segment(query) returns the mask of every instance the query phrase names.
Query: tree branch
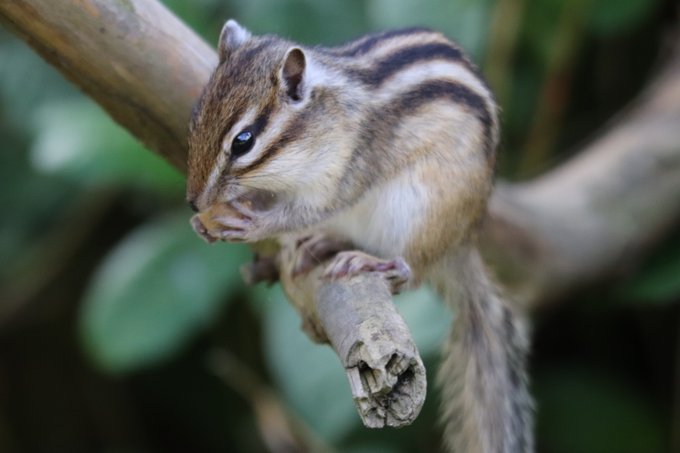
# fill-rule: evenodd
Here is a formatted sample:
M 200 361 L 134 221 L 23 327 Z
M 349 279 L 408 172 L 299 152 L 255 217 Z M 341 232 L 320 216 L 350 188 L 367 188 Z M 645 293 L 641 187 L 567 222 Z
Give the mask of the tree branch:
M 547 302 L 581 285 L 609 275 L 636 259 L 677 221 L 680 210 L 680 54 L 673 55 L 667 68 L 628 112 L 570 162 L 535 180 L 519 184 L 500 184 L 491 201 L 489 219 L 481 236 L 486 256 L 495 265 L 500 279 L 529 303 Z M 191 109 L 217 60 L 215 52 L 159 3 L 152 0 L 0 0 L 0 18 L 47 60 L 100 104 L 109 114 L 153 150 L 184 172 L 186 168 L 186 131 Z M 361 276 L 360 281 L 327 286 L 311 279 L 294 284 L 285 270 L 289 264 L 283 263 L 280 268 L 285 289 L 310 323 L 307 330 L 331 341 L 348 369 L 358 365 L 358 359 L 340 338 L 331 334 L 341 321 L 329 308 L 336 308 L 333 298 L 346 310 L 342 316 L 375 317 L 365 312 L 367 299 L 377 298 L 387 311 L 389 297 L 370 276 Z M 408 340 L 393 342 L 386 348 L 376 343 L 368 356 L 378 358 L 368 365 L 382 371 L 387 382 L 396 377 L 384 373 L 391 365 L 383 359 L 395 351 L 407 366 L 398 368 L 418 370 L 422 364 L 414 361 Z M 388 328 L 400 331 L 399 320 L 389 315 Z M 361 338 L 361 334 L 350 325 L 345 337 Z M 384 393 L 390 389 L 381 384 L 369 387 Z M 357 397 L 363 386 L 352 386 Z M 396 414 L 408 414 L 395 406 Z M 374 397 L 377 409 L 382 403 Z
M 600 137 L 589 144 L 572 160 L 531 181 L 518 184 L 499 184 L 490 204 L 490 215 L 484 231 L 483 242 L 485 256 L 494 264 L 504 283 L 532 305 L 553 301 L 571 290 L 633 268 L 647 250 L 680 221 L 680 44 L 676 47 L 665 67 L 634 104 L 610 125 Z
M 152 0 L 0 0 L 0 18 L 23 40 L 98 103 L 118 122 L 152 150 L 158 153 L 183 172 L 186 172 L 186 139 L 192 106 L 217 63 L 217 56 L 213 50 L 160 3 Z
M 407 326 L 394 307 L 386 281 L 378 273 L 365 273 L 346 280 L 335 282 L 321 278 L 325 261 L 307 274 L 294 276 L 293 269 L 298 260 L 296 256 L 300 251 L 296 238 L 290 237 L 282 240 L 279 256 L 281 282 L 289 299 L 296 308 L 303 321 L 303 329 L 314 341 L 330 343 L 346 371 L 354 401 L 364 425 L 372 428 L 405 426 L 413 422 L 419 413 L 425 400 L 426 388 L 425 368 Z

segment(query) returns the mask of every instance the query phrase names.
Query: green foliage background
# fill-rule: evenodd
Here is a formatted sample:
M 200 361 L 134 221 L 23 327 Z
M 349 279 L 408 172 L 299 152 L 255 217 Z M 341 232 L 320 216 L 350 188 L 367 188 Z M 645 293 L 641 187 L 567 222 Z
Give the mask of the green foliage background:
M 0 452 L 81 451 L 265 451 L 269 448 L 358 452 L 434 451 L 439 445 L 434 384 L 423 413 L 413 426 L 400 430 L 370 431 L 360 427 L 342 370 L 329 348 L 312 345 L 298 329 L 299 321 L 278 288 L 244 287 L 237 269 L 251 257 L 247 247 L 228 245 L 208 246 L 196 238 L 188 224 L 190 212 L 183 202 L 183 178 L 159 158 L 152 155 L 6 30 L 0 28 L 0 207 L 0 431 Z M 508 179 L 528 178 L 562 162 L 640 91 L 664 56 L 664 44 L 678 11 L 671 0 L 425 0 L 249 0 L 168 0 L 164 3 L 210 42 L 215 42 L 223 21 L 232 16 L 257 33 L 277 33 L 306 43 L 331 45 L 372 30 L 423 24 L 440 29 L 465 46 L 487 75 L 503 109 L 504 138 L 499 176 Z M 634 265 L 623 279 L 593 287 L 534 315 L 535 350 L 531 366 L 537 405 L 538 452 L 661 452 L 680 447 L 680 335 L 680 235 L 668 237 L 645 263 Z M 433 377 L 439 349 L 451 316 L 427 289 L 402 296 L 397 303 L 412 330 Z M 280 421 L 291 423 L 297 440 L 266 443 Z

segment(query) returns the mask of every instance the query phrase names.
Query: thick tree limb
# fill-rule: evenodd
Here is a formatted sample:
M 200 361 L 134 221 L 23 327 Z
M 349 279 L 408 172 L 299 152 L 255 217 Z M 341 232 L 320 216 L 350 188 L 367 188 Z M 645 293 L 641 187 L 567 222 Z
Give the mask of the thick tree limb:
M 584 284 L 608 276 L 637 257 L 678 220 L 680 210 L 680 54 L 674 54 L 667 69 L 632 108 L 574 160 L 535 180 L 521 184 L 499 185 L 490 205 L 490 215 L 481 239 L 488 258 L 495 264 L 500 279 L 531 303 L 547 301 Z M 185 136 L 190 111 L 217 60 L 214 51 L 156 1 L 150 0 L 0 0 L 0 19 L 154 151 L 165 157 L 180 170 L 185 172 L 186 152 Z M 310 307 L 302 298 L 317 302 L 313 309 L 303 308 L 319 338 L 330 338 L 347 367 L 355 366 L 357 358 L 342 340 L 332 340 L 330 332 L 340 325 L 335 314 L 328 316 L 331 298 L 338 298 L 348 311 L 365 320 L 365 305 L 355 306 L 367 293 L 383 302 L 388 299 L 369 275 L 359 281 L 336 286 L 303 281 L 296 290 L 283 271 L 284 286 L 299 307 Z M 377 345 L 373 351 L 395 350 L 412 365 L 413 352 L 394 343 L 392 349 Z M 374 366 L 381 370 L 391 367 L 379 351 Z M 352 386 L 358 396 L 364 386 Z M 394 324 L 393 333 L 402 328 Z
M 505 283 L 533 305 L 552 300 L 571 290 L 629 269 L 637 263 L 645 251 L 680 220 L 680 45 L 676 49 L 663 70 L 627 112 L 613 122 L 600 137 L 585 147 L 577 157 L 542 176 L 526 183 L 499 185 L 490 205 L 490 219 L 485 228 L 485 255 L 493 262 Z
M 216 53 L 160 3 L 153 0 L 0 0 L 0 18 L 43 57 L 97 102 L 116 120 L 150 148 L 163 156 L 182 172 L 186 172 L 186 137 L 191 109 L 217 62 Z

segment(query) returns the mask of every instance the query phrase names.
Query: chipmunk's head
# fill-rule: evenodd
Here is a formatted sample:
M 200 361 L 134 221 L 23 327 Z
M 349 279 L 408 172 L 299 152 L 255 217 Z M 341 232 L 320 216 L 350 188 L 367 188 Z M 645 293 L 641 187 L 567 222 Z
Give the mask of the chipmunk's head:
M 273 36 L 254 36 L 232 19 L 225 24 L 219 39 L 219 63 L 194 110 L 190 125 L 187 197 L 189 202 L 196 211 L 204 211 L 212 206 L 255 193 L 267 192 L 268 196 L 258 198 L 271 201 L 288 196 L 293 197 L 313 184 L 312 180 L 325 171 L 324 157 L 318 152 L 328 135 L 318 130 L 319 116 L 324 114 L 326 104 L 322 91 L 315 81 L 313 63 L 299 46 Z

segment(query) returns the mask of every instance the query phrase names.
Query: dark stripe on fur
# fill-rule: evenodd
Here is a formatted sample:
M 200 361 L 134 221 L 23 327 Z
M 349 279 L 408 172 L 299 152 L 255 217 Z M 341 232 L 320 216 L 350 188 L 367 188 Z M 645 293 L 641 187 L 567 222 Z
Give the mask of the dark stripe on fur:
M 392 105 L 388 107 L 389 111 L 400 116 L 405 112 L 414 111 L 421 106 L 427 103 L 447 98 L 456 103 L 464 106 L 479 119 L 484 129 L 484 137 L 490 137 L 493 124 L 493 116 L 485 99 L 463 84 L 450 81 L 440 80 L 435 80 L 426 82 L 402 94 Z M 487 156 L 491 155 L 494 151 L 491 147 L 490 141 L 485 150 Z
M 463 84 L 445 80 L 429 80 L 398 95 L 387 104 L 377 108 L 365 116 L 371 120 L 364 122 L 358 134 L 358 140 L 350 161 L 340 183 L 338 193 L 338 201 L 346 204 L 354 202 L 363 193 L 375 184 L 380 182 L 380 178 L 393 172 L 390 167 L 402 165 L 410 157 L 389 151 L 394 145 L 394 134 L 404 117 L 418 114 L 418 109 L 428 103 L 446 99 L 465 108 L 473 115 L 478 118 L 483 128 L 483 134 L 487 139 L 484 151 L 490 160 L 494 155 L 494 145 L 491 135 L 494 119 L 485 99 Z
M 259 168 L 272 159 L 288 145 L 301 137 L 305 135 L 309 122 L 318 121 L 321 116 L 328 111 L 329 105 L 336 102 L 335 96 L 331 89 L 315 88 L 309 95 L 311 98 L 307 107 L 287 122 L 284 128 L 283 132 L 279 134 L 258 158 L 248 166 L 240 169 L 235 169 L 232 174 L 234 176 L 241 176 Z
M 257 38 L 256 44 L 246 49 L 242 52 L 236 54 L 239 61 L 233 62 L 229 62 L 229 65 L 237 67 L 241 66 L 246 65 L 253 61 L 257 55 L 269 47 L 276 40 L 269 36 L 264 36 Z
M 254 122 L 246 126 L 243 130 L 246 131 L 246 130 L 251 132 L 257 141 L 257 136 L 265 129 L 268 123 L 272 108 L 271 109 L 271 105 L 268 105 L 259 113 Z
M 243 115 L 245 110 L 244 106 L 239 106 L 238 110 L 232 115 L 231 115 L 229 119 L 224 125 L 220 132 L 219 139 L 217 143 L 216 142 L 218 152 L 222 149 L 222 144 L 224 140 L 226 135 L 231 131 L 235 124 Z
M 255 121 L 249 128 L 253 133 L 256 136 L 262 132 L 266 127 L 268 123 L 272 108 L 270 104 L 262 110 L 258 116 Z
M 324 49 L 329 53 L 336 55 L 347 57 L 356 57 L 366 54 L 372 50 L 383 41 L 388 40 L 395 37 L 428 32 L 433 33 L 437 33 L 432 30 L 424 27 L 412 27 L 410 28 L 395 30 L 369 35 L 336 48 Z
M 271 112 L 271 106 L 267 106 L 261 111 L 253 123 L 250 124 L 243 128 L 243 131 L 248 131 L 252 133 L 256 142 L 258 136 L 266 127 L 268 123 Z M 230 153 L 230 159 L 234 159 Z M 224 175 L 226 177 L 226 171 Z
M 306 118 L 304 114 L 295 117 L 286 125 L 285 129 L 267 149 L 261 154 L 259 158 L 246 167 L 234 171 L 232 175 L 237 177 L 253 171 L 265 164 L 268 161 L 273 158 L 287 145 L 301 136 L 305 128 Z
M 209 83 L 205 88 L 200 100 L 193 109 L 190 125 L 190 133 L 188 138 L 189 148 L 188 158 L 190 171 L 189 180 L 191 192 L 195 192 L 205 185 L 217 157 L 221 150 L 225 135 L 231 130 L 236 122 L 243 114 L 245 110 L 245 105 L 238 104 L 232 115 L 224 115 L 224 108 L 220 105 L 223 101 L 222 97 L 217 97 L 207 90 L 213 90 L 216 73 L 214 73 Z
M 408 67 L 425 61 L 440 60 L 444 60 L 461 63 L 472 73 L 477 75 L 476 69 L 464 56 L 460 49 L 451 44 L 445 43 L 429 43 L 400 49 L 381 60 L 373 67 L 365 69 L 355 69 L 348 71 L 348 76 L 358 78 L 361 82 L 371 86 L 378 87 L 386 80 L 398 72 Z

